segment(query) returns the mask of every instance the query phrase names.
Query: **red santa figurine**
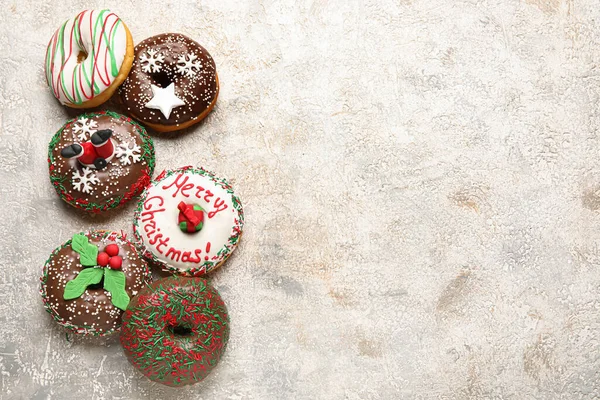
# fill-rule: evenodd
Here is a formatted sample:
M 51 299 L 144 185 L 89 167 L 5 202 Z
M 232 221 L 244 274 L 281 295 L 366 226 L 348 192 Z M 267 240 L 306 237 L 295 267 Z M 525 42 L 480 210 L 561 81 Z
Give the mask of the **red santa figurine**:
M 109 129 L 102 129 L 104 130 L 99 130 L 92 134 L 90 141 L 79 144 L 72 144 L 62 149 L 61 154 L 63 158 L 75 158 L 84 166 L 100 170 L 106 167 L 108 162 L 114 156 L 114 146 L 111 139 L 113 131 Z

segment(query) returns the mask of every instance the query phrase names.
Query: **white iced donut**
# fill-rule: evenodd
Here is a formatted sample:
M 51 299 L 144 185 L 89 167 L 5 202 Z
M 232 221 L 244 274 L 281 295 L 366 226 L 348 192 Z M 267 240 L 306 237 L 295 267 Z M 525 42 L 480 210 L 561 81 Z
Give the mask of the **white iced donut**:
M 54 34 L 47 47 L 45 67 L 47 81 L 55 96 L 61 103 L 70 107 L 79 108 L 95 107 L 108 100 L 127 76 L 131 68 L 134 54 L 133 40 L 127 27 L 118 16 L 108 10 L 86 10 L 64 23 Z
M 138 205 L 134 219 L 134 236 L 145 257 L 169 272 L 187 276 L 199 276 L 211 271 L 219 266 L 227 259 L 238 244 L 242 231 L 244 220 L 242 204 L 226 181 L 201 168 L 184 167 L 179 169 L 162 172 L 145 190 Z

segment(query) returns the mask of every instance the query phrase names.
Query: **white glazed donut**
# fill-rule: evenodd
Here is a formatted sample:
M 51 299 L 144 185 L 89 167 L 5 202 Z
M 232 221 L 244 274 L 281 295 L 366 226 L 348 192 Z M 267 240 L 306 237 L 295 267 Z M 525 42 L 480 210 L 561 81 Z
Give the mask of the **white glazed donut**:
M 142 195 L 134 217 L 134 235 L 138 245 L 143 249 L 144 256 L 167 272 L 188 276 L 200 276 L 218 267 L 228 258 L 239 242 L 244 222 L 244 216 L 241 202 L 235 195 L 230 185 L 224 180 L 201 168 L 184 167 L 176 170 L 164 171 L 148 186 Z M 185 207 L 193 207 L 193 211 Z M 197 219 L 190 217 L 192 213 Z
M 47 81 L 57 99 L 63 104 L 73 108 L 95 107 L 106 101 L 124 80 L 129 72 L 133 61 L 133 41 L 128 29 L 119 17 L 108 10 L 86 10 L 66 22 L 55 32 L 47 47 L 45 67 Z

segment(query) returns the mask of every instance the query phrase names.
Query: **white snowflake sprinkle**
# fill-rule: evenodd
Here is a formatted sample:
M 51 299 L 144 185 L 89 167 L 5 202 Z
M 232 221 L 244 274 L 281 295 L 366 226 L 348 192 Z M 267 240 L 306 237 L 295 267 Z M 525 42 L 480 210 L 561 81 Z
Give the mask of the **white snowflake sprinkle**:
M 193 61 L 197 59 L 197 56 L 191 53 L 190 54 L 183 56 L 178 57 L 177 65 L 177 69 L 180 74 L 185 76 L 192 77 L 201 70 L 202 66 L 200 61 Z
M 148 49 L 145 53 L 141 55 L 139 59 L 142 66 L 142 70 L 147 73 L 154 72 L 160 72 L 165 57 L 156 50 L 152 49 Z
M 75 123 L 73 127 L 74 134 L 77 134 L 77 138 L 81 141 L 85 141 L 89 139 L 93 133 L 97 132 L 97 122 L 93 120 L 86 118 L 79 118 Z
M 73 172 L 72 179 L 72 184 L 74 189 L 79 191 L 83 193 L 91 193 L 93 186 L 99 182 L 99 180 L 96 175 L 95 171 L 90 168 L 84 167 L 81 171 L 77 170 Z
M 141 157 L 140 153 L 141 151 L 140 147 L 134 143 L 132 148 L 130 148 L 128 143 L 122 143 L 117 146 L 116 151 L 116 155 L 119 159 L 123 165 L 129 165 L 133 163 L 131 162 L 136 162 L 140 161 Z

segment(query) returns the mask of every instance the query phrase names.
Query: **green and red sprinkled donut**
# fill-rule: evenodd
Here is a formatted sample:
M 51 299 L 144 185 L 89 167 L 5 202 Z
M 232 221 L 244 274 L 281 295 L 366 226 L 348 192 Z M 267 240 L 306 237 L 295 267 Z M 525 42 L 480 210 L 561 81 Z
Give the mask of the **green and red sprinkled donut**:
M 131 302 L 123 317 L 123 325 L 120 339 L 126 355 L 133 365 L 152 381 L 171 386 L 182 386 L 196 383 L 204 379 L 218 363 L 225 349 L 229 336 L 229 321 L 226 307 L 219 293 L 203 278 L 174 277 L 158 280 L 144 288 Z

